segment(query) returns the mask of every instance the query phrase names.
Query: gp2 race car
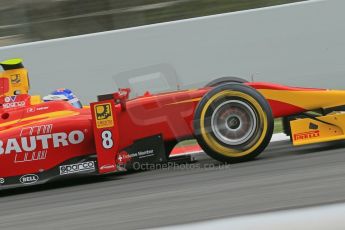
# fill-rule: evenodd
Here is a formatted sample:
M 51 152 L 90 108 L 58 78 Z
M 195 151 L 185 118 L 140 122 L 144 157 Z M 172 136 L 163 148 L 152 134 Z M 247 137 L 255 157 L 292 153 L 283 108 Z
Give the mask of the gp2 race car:
M 269 83 L 251 82 L 236 78 L 220 78 L 199 89 L 177 91 L 153 95 L 149 93 L 137 98 L 128 100 L 130 89 L 121 89 L 117 92 L 98 96 L 98 102 L 91 103 L 90 107 L 76 108 L 65 101 L 42 102 L 39 96 L 29 95 L 29 82 L 27 71 L 23 66 L 21 60 L 10 60 L 0 63 L 4 69 L 0 77 L 0 189 L 39 184 L 55 179 L 63 179 L 67 177 L 81 175 L 95 175 L 112 173 L 125 169 L 131 169 L 136 164 L 160 164 L 167 161 L 172 150 L 179 141 L 192 138 L 196 139 L 203 150 L 211 157 L 222 162 L 236 163 L 251 160 L 260 154 L 268 144 L 272 136 L 274 118 L 283 117 L 285 132 L 290 136 L 294 145 L 300 145 L 344 139 L 345 119 L 344 107 L 345 91 L 308 88 L 292 87 Z

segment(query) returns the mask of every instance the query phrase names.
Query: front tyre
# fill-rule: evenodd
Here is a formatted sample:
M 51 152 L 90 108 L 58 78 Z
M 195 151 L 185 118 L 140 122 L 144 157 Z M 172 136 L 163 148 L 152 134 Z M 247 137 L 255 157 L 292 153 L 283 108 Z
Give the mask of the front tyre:
M 248 81 L 242 78 L 236 77 L 221 77 L 216 79 L 215 79 L 205 85 L 205 87 L 215 87 L 223 84 L 232 83 L 247 83 Z
M 251 160 L 263 151 L 268 144 L 272 136 L 274 124 L 273 116 L 270 106 L 264 97 L 257 91 L 253 88 L 249 86 L 241 84 L 230 83 L 221 85 L 214 88 L 204 95 L 196 109 L 194 116 L 194 128 L 195 136 L 199 144 L 206 153 L 211 157 L 222 162 L 235 163 Z

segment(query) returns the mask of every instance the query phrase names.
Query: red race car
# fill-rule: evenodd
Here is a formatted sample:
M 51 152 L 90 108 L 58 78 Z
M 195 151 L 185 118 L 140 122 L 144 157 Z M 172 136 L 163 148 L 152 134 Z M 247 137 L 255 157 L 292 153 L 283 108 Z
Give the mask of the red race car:
M 267 83 L 246 82 L 236 78 L 221 78 L 200 89 L 179 91 L 153 95 L 147 93 L 143 96 L 128 100 L 130 89 L 122 89 L 112 94 L 98 96 L 99 102 L 91 103 L 91 107 L 76 108 L 70 99 L 61 94 L 52 95 L 57 99 L 44 102 L 37 96 L 28 95 L 29 86 L 27 72 L 20 60 L 15 59 L 0 63 L 4 69 L 0 76 L 0 189 L 44 183 L 50 180 L 79 175 L 96 175 L 116 172 L 120 170 L 133 168 L 133 165 L 148 164 L 161 164 L 168 160 L 170 152 L 179 141 L 194 138 L 209 156 L 223 162 L 235 163 L 253 159 L 265 149 L 272 136 L 274 118 L 279 117 L 291 118 L 293 114 L 301 114 L 307 111 L 322 109 L 324 115 L 341 107 L 344 103 L 345 93 L 341 91 L 328 91 L 321 89 L 290 87 Z M 324 116 L 314 117 L 302 118 L 303 122 L 286 122 L 285 127 L 296 145 L 319 142 L 332 139 L 330 134 L 323 134 L 323 130 L 327 125 L 333 129 L 335 125 Z M 339 138 L 340 133 L 332 136 Z

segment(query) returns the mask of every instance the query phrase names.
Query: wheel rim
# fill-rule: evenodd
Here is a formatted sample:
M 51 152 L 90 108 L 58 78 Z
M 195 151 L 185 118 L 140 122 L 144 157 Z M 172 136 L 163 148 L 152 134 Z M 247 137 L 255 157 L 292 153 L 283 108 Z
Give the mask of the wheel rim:
M 224 143 L 228 145 L 240 145 L 244 143 L 250 139 L 255 131 L 257 126 L 256 114 L 252 107 L 246 103 L 242 101 L 238 100 L 229 100 L 218 105 L 214 111 L 211 118 L 211 124 L 212 130 L 217 139 Z

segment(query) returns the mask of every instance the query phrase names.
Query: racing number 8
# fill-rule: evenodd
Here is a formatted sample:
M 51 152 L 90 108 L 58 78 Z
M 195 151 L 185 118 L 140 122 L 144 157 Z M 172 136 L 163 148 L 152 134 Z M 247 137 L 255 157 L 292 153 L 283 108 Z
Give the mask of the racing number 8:
M 112 135 L 111 131 L 107 130 L 106 130 L 101 133 L 102 141 L 102 145 L 105 149 L 109 149 L 112 148 L 114 143 L 112 139 Z

